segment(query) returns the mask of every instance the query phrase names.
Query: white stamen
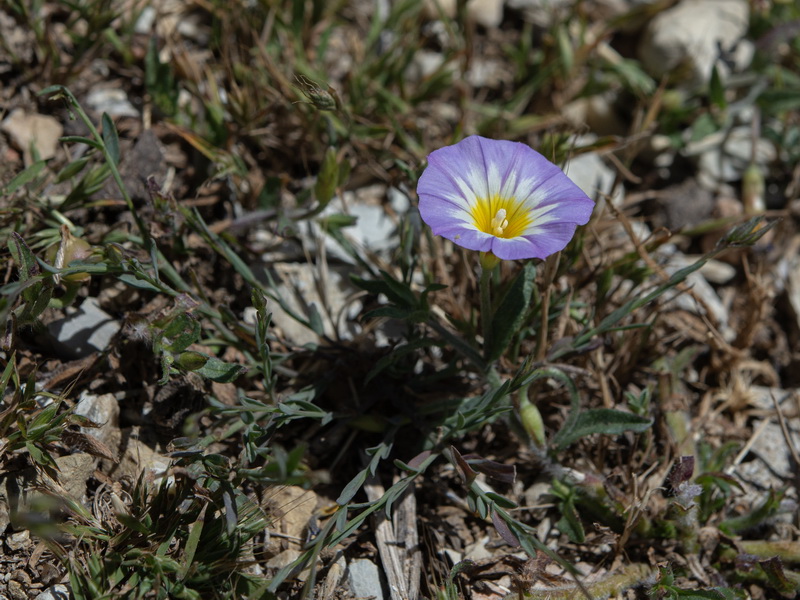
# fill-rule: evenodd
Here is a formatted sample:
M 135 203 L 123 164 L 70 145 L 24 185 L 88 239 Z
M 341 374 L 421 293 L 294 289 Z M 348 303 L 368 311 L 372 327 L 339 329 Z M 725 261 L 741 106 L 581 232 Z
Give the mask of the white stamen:
M 490 226 L 491 226 L 493 235 L 500 236 L 504 233 L 504 229 L 508 226 L 508 221 L 506 218 L 507 214 L 507 210 L 502 208 L 497 211 L 496 216 L 492 220 Z

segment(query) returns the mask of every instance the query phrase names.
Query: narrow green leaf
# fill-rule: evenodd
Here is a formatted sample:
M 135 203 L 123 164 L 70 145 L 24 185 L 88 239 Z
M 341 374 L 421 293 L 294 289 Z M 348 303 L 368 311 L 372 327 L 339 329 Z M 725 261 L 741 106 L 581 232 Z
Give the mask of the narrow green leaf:
M 40 160 L 32 164 L 17 175 L 10 181 L 4 189 L 2 195 L 9 195 L 13 193 L 23 186 L 34 180 L 43 170 L 47 163 L 46 161 Z
M 137 532 L 147 536 L 151 533 L 146 526 L 140 521 L 131 515 L 121 513 L 116 515 L 117 520 L 124 526 Z
M 87 145 L 96 149 L 100 149 L 101 145 L 98 141 L 82 136 L 63 136 L 58 140 L 64 143 L 72 143 L 83 144 Z
M 199 543 L 201 534 L 203 530 L 205 522 L 205 515 L 209 504 L 204 504 L 195 522 L 190 525 L 190 532 L 186 542 L 183 560 L 178 576 L 182 581 L 191 572 L 195 556 Z
M 71 162 L 67 165 L 57 174 L 55 182 L 60 183 L 71 178 L 82 170 L 90 160 L 90 157 L 86 156 Z
M 129 286 L 136 288 L 154 292 L 160 292 L 161 290 L 147 281 L 137 278 L 133 273 L 125 273 L 116 277 L 118 279 Z
M 37 446 L 30 441 L 26 441 L 25 446 L 34 462 L 40 465 L 55 465 L 54 461 L 50 455 L 43 451 Z
M 102 116 L 102 137 L 108 153 L 115 165 L 118 165 L 120 161 L 120 149 L 118 133 L 114 124 L 109 115 L 104 112 Z
M 579 516 L 571 499 L 561 502 L 559 507 L 562 513 L 562 518 L 557 522 L 556 526 L 562 533 L 566 534 L 573 543 L 583 543 L 585 540 L 585 531 L 581 522 Z
M 238 364 L 225 362 L 215 357 L 209 357 L 207 361 L 203 367 L 196 370 L 197 373 L 213 381 L 220 383 L 230 383 L 236 380 L 239 376 L 248 370 L 245 366 Z
M 727 106 L 727 102 L 725 96 L 725 91 L 717 65 L 713 64 L 709 85 L 709 98 L 713 104 L 717 106 L 720 109 L 725 109 Z
M 502 508 L 510 509 L 514 509 L 518 507 L 517 503 L 496 493 L 492 492 L 486 492 L 486 497 L 490 499 L 498 506 Z
M 42 96 L 57 93 L 63 94 L 66 88 L 63 85 L 57 84 L 56 85 L 52 85 L 45 88 L 39 91 L 36 95 L 38 96 Z
M 391 443 L 384 442 L 376 446 L 367 450 L 367 452 L 373 454 L 367 467 L 358 473 L 345 487 L 335 502 L 342 506 L 348 503 L 358 491 L 369 476 L 374 474 L 380 461 L 389 456 L 392 447 Z
M 35 257 L 21 236 L 14 231 L 9 238 L 8 246 L 13 258 L 17 265 L 20 281 L 25 281 L 39 274 L 40 270 Z
M 797 110 L 800 106 L 800 88 L 788 88 L 780 89 L 766 90 L 759 95 L 758 103 L 768 114 L 775 114 L 787 111 Z
M 641 432 L 646 430 L 652 426 L 654 420 L 630 413 L 611 409 L 602 408 L 588 410 L 578 414 L 577 418 L 567 426 L 563 427 L 553 438 L 553 445 L 556 450 L 562 450 L 583 437 L 594 434 L 617 435 L 627 431 Z
M 319 208 L 324 208 L 334 196 L 338 182 L 339 167 L 337 163 L 336 150 L 332 147 L 328 147 L 324 156 L 314 189 L 315 196 L 319 204 Z
M 309 323 L 313 331 L 319 336 L 325 336 L 325 329 L 321 314 L 316 304 L 312 302 L 309 306 Z

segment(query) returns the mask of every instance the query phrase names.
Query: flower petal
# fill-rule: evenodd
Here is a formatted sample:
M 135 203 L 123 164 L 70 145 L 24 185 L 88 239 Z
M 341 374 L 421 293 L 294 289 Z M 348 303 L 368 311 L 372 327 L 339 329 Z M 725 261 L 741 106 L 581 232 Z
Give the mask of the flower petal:
M 526 258 L 538 258 L 543 259 L 548 256 L 564 249 L 573 237 L 578 224 L 558 221 L 541 225 L 533 232 L 519 237 L 506 239 L 500 238 L 494 238 L 492 242 L 492 252 L 501 259 L 510 260 Z

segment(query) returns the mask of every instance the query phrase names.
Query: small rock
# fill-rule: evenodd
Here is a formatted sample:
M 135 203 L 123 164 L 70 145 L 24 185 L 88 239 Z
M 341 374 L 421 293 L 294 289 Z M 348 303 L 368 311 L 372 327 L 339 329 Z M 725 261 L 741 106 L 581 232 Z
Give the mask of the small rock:
M 60 457 L 55 459 L 58 470 L 58 481 L 60 484 L 70 496 L 80 501 L 86 493 L 87 481 L 93 475 L 96 461 L 94 457 L 88 454 L 82 453 L 78 453 Z
M 657 200 L 658 212 L 653 218 L 656 227 L 665 227 L 673 231 L 695 227 L 711 217 L 715 205 L 713 196 L 708 190 L 701 186 L 693 179 L 688 179 L 682 183 L 665 189 L 660 192 Z
M 54 157 L 58 147 L 59 139 L 63 133 L 63 127 L 56 119 L 50 116 L 38 114 L 28 114 L 22 109 L 18 108 L 13 110 L 5 120 L 0 125 L 0 129 L 8 135 L 13 145 L 23 153 L 26 167 L 34 162 L 34 156 L 30 149 L 33 148 L 39 159 L 46 160 Z
M 754 441 L 751 446 L 751 451 L 762 459 L 769 469 L 779 477 L 789 479 L 793 476 L 793 461 L 788 443 L 776 416 L 771 421 Z M 773 396 L 785 414 L 791 412 L 794 405 L 793 400 L 797 392 L 793 390 L 785 390 L 778 388 L 769 388 L 761 386 L 751 386 L 750 390 L 753 395 L 753 404 L 765 411 L 774 411 Z M 796 419 L 784 419 L 790 439 L 796 448 L 800 448 L 800 422 Z M 760 424 L 756 423 L 753 428 L 758 429 Z
M 0 533 L 4 532 L 13 519 L 14 514 L 24 515 L 29 512 L 34 501 L 48 497 L 34 491 L 39 486 L 52 486 L 53 482 L 45 475 L 38 472 L 33 468 L 27 468 L 19 471 L 3 473 L 0 477 Z M 86 492 L 87 481 L 93 474 L 96 460 L 90 454 L 79 453 L 55 458 L 58 484 L 68 495 L 77 500 L 81 501 Z
M 153 129 L 145 129 L 137 139 L 132 148 L 122 153 L 119 169 L 123 182 L 127 191 L 134 200 L 149 198 L 146 182 L 151 175 L 157 182 L 162 182 L 166 176 L 167 170 L 164 147 Z M 100 191 L 95 194 L 94 198 L 122 198 L 118 187 L 112 178 L 108 178 Z
M 81 432 L 87 435 L 91 435 L 99 440 L 113 452 L 116 453 L 121 440 L 121 432 L 119 428 L 119 403 L 113 394 L 105 394 L 98 396 L 86 391 L 82 392 L 74 412 L 88 418 L 100 427 L 82 427 Z
M 318 597 L 323 599 L 334 598 L 336 594 L 340 589 L 340 584 L 346 572 L 347 564 L 343 554 L 339 550 L 335 559 L 331 562 L 326 576 L 324 580 Z
M 89 92 L 86 101 L 87 105 L 99 114 L 106 113 L 112 117 L 139 117 L 139 113 L 136 109 L 130 102 L 124 90 L 117 88 L 95 88 Z
M 121 327 L 120 323 L 102 310 L 96 298 L 88 297 L 83 302 L 79 308 L 68 307 L 64 318 L 52 322 L 47 325 L 48 330 L 54 339 L 57 351 L 65 358 L 72 359 L 85 358 L 94 352 L 106 350 L 111 340 Z
M 503 13 L 503 0 L 468 0 L 466 7 L 468 19 L 487 28 L 497 28 L 502 21 Z M 442 16 L 452 19 L 457 15 L 457 0 L 424 0 L 422 14 L 426 19 L 435 20 Z
M 285 486 L 269 493 L 266 499 L 267 503 L 266 509 L 273 518 L 281 532 L 290 538 L 295 538 L 302 540 L 317 504 L 317 496 L 313 491 L 304 489 L 298 486 Z M 294 543 L 302 544 L 301 540 Z
M 70 596 L 70 590 L 65 584 L 57 584 L 52 586 L 38 595 L 35 600 L 69 600 Z
M 411 63 L 408 67 L 405 74 L 408 79 L 413 82 L 417 82 L 423 80 L 432 75 L 444 64 L 445 60 L 443 53 L 424 49 L 421 49 L 415 52 Z
M 153 30 L 153 27 L 157 17 L 157 10 L 152 6 L 145 6 L 142 10 L 134 26 L 134 31 L 136 34 L 145 35 L 152 34 Z
M 753 46 L 742 39 L 749 27 L 749 3 L 745 0 L 692 0 L 681 2 L 655 16 L 648 25 L 643 35 L 638 51 L 639 57 L 646 71 L 658 80 L 666 74 L 678 71 L 684 74 L 684 80 L 690 86 L 702 86 L 709 82 L 715 63 L 722 77 L 731 69 L 726 65 L 731 65 L 735 69 L 740 69 L 748 65 L 753 55 Z
M 584 153 L 570 160 L 566 165 L 564 171 L 590 198 L 598 200 L 598 204 L 604 203 L 604 194 L 610 194 L 616 177 L 614 171 L 605 164 L 599 155 L 595 153 Z M 624 198 L 624 189 L 619 185 L 611 201 L 618 206 Z M 581 142 L 585 141 L 582 137 Z
M 757 165 L 766 165 L 775 160 L 777 154 L 773 145 L 766 140 L 760 139 L 753 140 L 751 126 L 740 126 L 727 132 L 721 131 L 707 136 L 701 140 L 688 144 L 684 150 L 686 156 L 695 157 L 699 169 L 698 180 L 707 188 L 714 189 L 724 182 L 739 181 L 752 158 Z
M 374 205 L 356 204 L 350 208 L 350 214 L 358 218 L 356 225 L 349 232 L 356 242 L 375 250 L 387 250 L 397 245 L 397 241 L 395 237 L 396 225 L 389 217 L 383 207 Z
M 714 259 L 708 260 L 698 271 L 711 283 L 720 285 L 729 282 L 737 274 L 737 270 L 733 265 Z M 697 260 L 701 257 L 694 257 L 689 260 Z
M 29 530 L 23 530 L 18 532 L 13 533 L 5 538 L 5 543 L 11 551 L 19 551 L 31 545 L 30 534 Z
M 376 600 L 384 600 L 384 595 L 381 574 L 377 565 L 369 559 L 360 558 L 352 561 L 349 565 L 348 570 L 350 589 L 351 593 L 357 598 L 373 598 Z
M 151 448 L 134 436 L 131 429 L 122 430 L 122 453 L 119 464 L 112 468 L 109 474 L 113 475 L 116 480 L 125 478 L 134 481 L 146 470 L 148 481 L 163 476 L 168 469 L 170 464 L 169 458 L 162 455 Z
M 795 319 L 795 328 L 800 331 L 800 236 L 795 236 L 790 245 L 787 252 L 780 259 L 776 270 L 778 286 L 785 292 L 790 307 Z
M 395 187 L 390 187 L 387 191 L 387 198 L 393 210 L 399 214 L 404 214 L 410 210 L 411 206 L 411 202 L 407 193 Z
M 278 293 L 289 310 L 308 319 L 318 318 L 322 325 L 324 334 L 333 338 L 351 339 L 358 330 L 358 326 L 353 320 L 362 307 L 360 302 L 347 302 L 355 290 L 346 277 L 347 269 L 328 265 L 324 285 L 317 285 L 317 279 L 320 275 L 320 270 L 316 265 L 301 263 L 273 264 Z M 278 302 L 270 302 L 268 308 L 272 315 L 273 322 L 282 332 L 289 342 L 299 346 L 319 343 L 319 334 L 294 319 Z M 320 295 L 321 290 L 325 295 L 324 300 Z
M 572 0 L 507 0 L 507 7 L 521 11 L 524 19 L 529 22 L 543 29 L 547 29 L 555 23 L 563 18 L 566 14 L 573 6 Z
M 14 600 L 28 600 L 28 595 L 24 585 L 20 582 L 12 579 L 7 582 L 6 586 L 6 590 L 11 598 Z
M 721 335 L 728 342 L 734 341 L 737 333 L 730 327 L 728 310 L 719 297 L 714 289 L 699 271 L 695 271 L 688 276 L 685 282 L 688 287 L 692 289 L 692 294 L 680 294 L 673 300 L 681 309 L 693 314 L 704 314 L 708 312 L 713 322 L 717 324 Z M 674 251 L 669 261 L 663 268 L 670 276 L 681 269 L 689 266 L 693 262 L 680 252 Z M 661 247 L 662 252 L 669 252 L 670 243 Z M 698 302 L 695 298 L 699 298 L 703 303 Z
M 267 568 L 278 570 L 283 568 L 293 563 L 300 555 L 300 550 L 291 548 L 281 552 L 275 556 L 267 560 L 265 564 Z
M 468 18 L 487 29 L 498 28 L 503 19 L 503 0 L 469 0 L 467 3 L 467 12 Z
M 476 57 L 470 64 L 470 69 L 463 75 L 472 87 L 483 87 L 493 89 L 508 81 L 512 75 L 507 69 L 504 69 L 504 65 L 501 61 L 490 59 L 485 59 L 480 57 Z
M 493 554 L 486 548 L 486 544 L 490 541 L 488 536 L 484 536 L 473 543 L 465 547 L 465 560 L 479 561 L 490 558 Z

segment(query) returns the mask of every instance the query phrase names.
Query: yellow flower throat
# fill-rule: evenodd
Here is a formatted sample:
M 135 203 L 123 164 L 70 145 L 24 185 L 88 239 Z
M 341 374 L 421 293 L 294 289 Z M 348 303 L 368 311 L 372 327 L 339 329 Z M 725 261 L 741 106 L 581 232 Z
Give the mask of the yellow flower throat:
M 522 235 L 532 221 L 530 214 L 524 207 L 522 203 L 513 198 L 504 198 L 497 195 L 490 198 L 478 198 L 476 203 L 470 209 L 470 214 L 477 229 L 485 233 L 501 238 L 514 238 Z

